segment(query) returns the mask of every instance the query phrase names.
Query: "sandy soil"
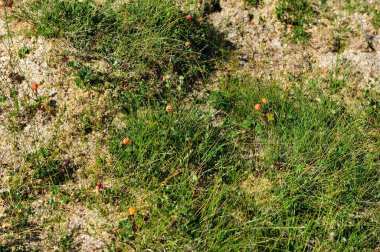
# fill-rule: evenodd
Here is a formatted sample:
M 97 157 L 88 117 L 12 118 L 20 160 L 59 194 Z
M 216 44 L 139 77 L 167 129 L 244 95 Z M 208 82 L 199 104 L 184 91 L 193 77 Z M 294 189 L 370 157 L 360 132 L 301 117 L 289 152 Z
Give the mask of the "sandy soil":
M 330 70 L 343 64 L 348 64 L 352 73 L 352 82 L 363 88 L 377 81 L 380 73 L 380 33 L 373 27 L 370 15 L 359 13 L 352 13 L 344 9 L 344 1 L 327 1 L 326 11 L 318 17 L 314 24 L 307 29 L 311 36 L 309 44 L 294 43 L 288 39 L 292 29 L 283 25 L 276 17 L 276 11 L 277 1 L 267 1 L 256 8 L 249 7 L 241 1 L 231 0 L 220 0 L 221 11 L 212 13 L 209 18 L 211 22 L 227 36 L 229 40 L 237 45 L 240 62 L 239 72 L 255 77 L 278 81 L 285 85 L 289 84 L 289 76 L 298 79 L 307 76 L 313 77 L 321 75 L 325 69 Z M 338 36 L 344 37 L 345 43 L 344 51 L 339 55 L 334 50 L 334 39 Z M 373 5 L 379 7 L 379 3 L 373 2 Z

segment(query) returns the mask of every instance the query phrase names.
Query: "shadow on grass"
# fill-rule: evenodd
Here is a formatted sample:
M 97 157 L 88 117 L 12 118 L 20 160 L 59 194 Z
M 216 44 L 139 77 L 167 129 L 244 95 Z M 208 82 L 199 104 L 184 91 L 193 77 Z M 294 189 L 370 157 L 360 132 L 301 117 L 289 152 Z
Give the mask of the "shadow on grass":
M 31 20 L 35 25 L 37 35 L 53 38 L 66 37 L 77 51 L 75 64 L 71 64 L 77 71 L 77 83 L 86 87 L 99 86 L 107 84 L 121 92 L 139 94 L 143 97 L 157 98 L 171 94 L 186 94 L 193 88 L 196 83 L 202 83 L 215 69 L 215 65 L 218 60 L 227 58 L 230 51 L 234 49 L 232 45 L 225 40 L 223 35 L 219 32 L 203 17 L 182 12 L 172 1 L 166 0 L 143 1 L 139 0 L 118 4 L 114 1 L 107 1 L 103 4 L 99 4 L 92 0 L 80 2 L 76 1 L 67 1 L 50 0 L 46 1 L 36 1 L 29 6 L 28 10 L 23 10 L 20 16 Z M 106 62 L 106 69 L 100 70 L 88 65 L 88 62 Z

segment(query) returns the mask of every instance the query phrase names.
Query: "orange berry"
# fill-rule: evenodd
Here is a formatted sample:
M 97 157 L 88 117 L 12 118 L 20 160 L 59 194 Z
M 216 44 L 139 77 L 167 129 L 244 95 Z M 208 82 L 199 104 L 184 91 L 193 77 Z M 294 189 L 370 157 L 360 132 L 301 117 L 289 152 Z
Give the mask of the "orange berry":
M 32 90 L 36 92 L 37 92 L 38 88 L 38 84 L 37 83 L 33 83 L 32 86 Z
M 200 16 L 197 20 L 198 23 L 203 23 L 203 18 L 201 17 Z
M 327 75 L 329 72 L 329 70 L 328 69 L 324 69 L 323 71 L 323 75 Z
M 263 100 L 261 100 L 263 104 L 264 104 L 268 103 L 268 99 L 265 97 L 263 98 L 261 99 Z
M 137 212 L 138 211 L 137 208 L 133 207 L 130 207 L 128 210 L 128 214 L 131 215 L 135 215 Z
M 192 19 L 191 15 L 187 15 L 186 18 L 188 21 L 191 21 Z
M 260 111 L 262 109 L 262 105 L 260 104 L 256 104 L 254 108 L 256 109 L 254 110 Z
M 163 76 L 162 80 L 165 82 L 166 80 L 167 82 L 167 76 L 165 76 L 167 75 Z
M 129 145 L 131 142 L 130 138 L 126 137 L 128 138 L 124 138 L 122 142 L 123 142 L 124 145 Z
M 188 40 L 185 44 L 186 47 L 189 47 L 191 44 Z
M 171 113 L 172 111 L 173 113 L 173 107 L 171 105 L 167 105 L 165 109 L 166 111 Z

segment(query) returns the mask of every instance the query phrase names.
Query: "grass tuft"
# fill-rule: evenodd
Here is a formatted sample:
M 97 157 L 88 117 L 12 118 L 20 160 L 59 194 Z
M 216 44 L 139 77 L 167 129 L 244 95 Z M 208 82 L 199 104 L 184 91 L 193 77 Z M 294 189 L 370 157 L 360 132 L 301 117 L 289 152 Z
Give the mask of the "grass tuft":
M 36 28 L 36 34 L 50 38 L 66 37 L 78 51 L 79 63 L 85 63 L 88 59 L 105 61 L 112 70 L 98 77 L 104 82 L 111 82 L 117 85 L 122 82 L 129 91 L 139 90 L 140 83 L 143 81 L 147 91 L 147 95 L 153 95 L 166 93 L 168 87 L 174 87 L 186 92 L 197 79 L 206 77 L 215 64 L 215 60 L 223 56 L 223 47 L 226 46 L 221 35 L 205 21 L 198 22 L 196 14 L 191 14 L 192 18 L 189 22 L 186 18 L 187 13 L 181 12 L 176 4 L 168 0 L 160 1 L 156 0 L 150 1 L 133 0 L 126 3 L 118 4 L 114 1 L 106 1 L 103 5 L 91 0 L 79 1 L 68 1 L 51 0 L 47 1 L 35 1 L 21 16 L 31 19 Z M 89 71 L 88 66 L 83 66 L 86 68 L 78 69 L 79 82 L 83 82 L 85 77 L 96 74 Z M 167 82 L 161 81 L 165 75 L 169 78 Z M 190 42 L 190 46 L 186 46 L 186 42 Z M 93 84 L 93 79 L 88 80 Z
M 313 22 L 314 18 L 316 14 L 315 11 L 310 4 L 309 0 L 280 0 L 276 9 L 276 15 L 278 19 L 286 25 L 292 26 L 293 30 L 293 39 L 304 43 L 308 41 L 310 35 L 305 31 L 306 26 Z

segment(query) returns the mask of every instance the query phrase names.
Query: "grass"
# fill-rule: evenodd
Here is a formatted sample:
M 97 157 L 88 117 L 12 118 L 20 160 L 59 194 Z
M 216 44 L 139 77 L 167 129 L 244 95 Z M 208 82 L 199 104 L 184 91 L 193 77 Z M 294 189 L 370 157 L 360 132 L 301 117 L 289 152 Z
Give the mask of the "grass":
M 174 249 L 178 246 L 183 246 L 196 237 L 200 223 L 199 211 L 204 207 L 204 203 L 212 199 L 209 194 L 217 181 L 231 183 L 239 171 L 240 161 L 233 154 L 236 148 L 232 143 L 231 135 L 222 128 L 212 126 L 212 121 L 208 115 L 196 110 L 184 110 L 168 113 L 160 107 L 156 108 L 149 107 L 147 110 L 136 116 L 129 115 L 128 126 L 114 133 L 115 138 L 111 143 L 110 149 L 115 157 L 114 169 L 126 186 L 132 188 L 139 188 L 153 192 L 149 202 L 150 219 L 148 223 L 140 223 L 141 235 L 134 232 L 132 237 L 125 237 L 121 241 L 126 240 L 139 250 L 151 247 L 167 247 L 166 242 L 153 238 L 158 235 L 165 240 L 169 239 L 168 248 Z M 119 141 L 128 135 L 132 141 L 132 146 L 123 146 Z M 171 246 L 169 240 L 175 242 Z M 140 240 L 145 235 L 144 241 Z M 130 239 L 136 239 L 135 243 Z
M 138 214 L 119 220 L 115 233 L 117 239 L 112 245 L 115 250 L 127 249 L 126 245 L 137 250 L 160 248 L 171 250 L 191 248 L 197 250 L 277 250 L 352 250 L 375 249 L 379 242 L 376 235 L 379 231 L 377 213 L 379 197 L 378 145 L 379 133 L 374 123 L 379 121 L 375 111 L 354 116 L 347 112 L 345 107 L 315 89 L 306 96 L 301 88 L 294 87 L 286 92 L 275 85 L 263 85 L 242 79 L 234 79 L 224 83 L 220 91 L 211 93 L 210 102 L 225 115 L 221 124 L 216 124 L 210 113 L 195 108 L 187 109 L 175 104 L 173 113 L 166 112 L 159 103 L 145 106 L 137 113 L 128 114 L 126 126 L 112 129 L 109 147 L 114 159 L 111 166 L 98 177 L 99 181 L 111 179 L 115 182 L 96 195 L 84 191 L 68 201 L 78 200 L 100 209 L 102 203 L 111 204 L 121 216 L 129 206 L 137 206 L 138 198 L 131 192 L 136 190 L 149 195 L 142 206 L 138 207 Z M 256 111 L 252 107 L 266 96 L 269 102 L 263 105 L 263 111 Z M 70 246 L 71 234 L 65 234 L 60 241 L 64 249 Z M 125 146 L 120 142 L 125 137 L 131 137 L 132 144 Z M 50 176 L 54 185 L 59 185 L 51 171 Z M 58 204 L 66 204 L 63 199 Z M 47 155 L 42 151 L 40 155 Z
M 291 25 L 293 32 L 292 39 L 305 43 L 309 40 L 309 35 L 305 29 L 311 23 L 312 23 L 316 15 L 315 11 L 310 4 L 309 0 L 280 0 L 276 9 L 276 15 L 278 19 L 286 25 Z
M 30 49 L 24 46 L 25 47 L 22 47 L 19 51 L 19 56 L 22 60 L 23 59 L 27 56 L 26 55 L 30 53 Z
M 376 29 L 379 29 L 380 27 L 380 11 L 378 10 L 374 10 L 373 13 L 373 24 Z
M 295 87 L 288 91 L 284 91 L 275 85 L 264 86 L 244 80 L 235 79 L 224 83 L 221 90 L 212 94 L 210 102 L 226 115 L 221 126 L 212 122 L 211 115 L 194 109 L 188 110 L 179 108 L 172 114 L 153 104 L 137 115 L 129 115 L 126 128 L 116 130 L 109 147 L 116 160 L 112 171 L 126 188 L 138 188 L 151 193 L 147 205 L 150 220 L 142 221 L 146 216 L 139 214 L 130 220 L 125 220 L 118 226 L 123 235 L 118 239 L 139 250 L 155 247 L 172 250 L 190 247 L 196 250 L 245 250 L 252 248 L 259 250 L 317 250 L 336 249 L 361 250 L 367 248 L 376 248 L 378 241 L 375 234 L 379 232 L 376 211 L 379 198 L 378 161 L 378 132 L 371 122 L 371 114 L 351 116 L 344 107 L 325 95 L 320 95 L 321 100 L 317 101 L 318 90 L 305 97 L 303 90 Z M 260 113 L 252 108 L 263 97 L 267 97 L 269 101 Z M 127 136 L 132 139 L 132 146 L 123 146 L 120 140 Z M 116 199 L 115 206 L 123 204 Z
M 197 22 L 197 14 L 185 13 L 181 12 L 171 1 L 140 1 L 136 0 L 114 6 L 113 1 L 108 1 L 100 5 L 90 0 L 81 2 L 75 1 L 66 1 L 51 0 L 47 1 L 36 1 L 18 15 L 33 22 L 36 27 L 36 35 L 52 38 L 66 37 L 78 51 L 78 60 L 82 67 L 78 69 L 79 86 L 86 82 L 92 85 L 104 85 L 104 82 L 110 82 L 116 86 L 121 83 L 130 91 L 137 91 L 141 85 L 146 86 L 145 95 L 149 96 L 162 95 L 169 91 L 166 86 L 175 87 L 186 92 L 199 78 L 206 78 L 217 59 L 223 57 L 223 48 L 227 45 L 221 41 L 222 37 L 206 22 Z M 101 74 L 92 70 L 90 66 L 84 64 L 88 59 L 105 61 L 112 72 Z M 162 80 L 165 75 L 169 80 L 165 84 Z M 188 21 L 185 16 L 192 15 L 192 20 Z M 190 46 L 185 46 L 186 42 L 190 42 Z M 85 78 L 93 76 L 89 80 Z
M 245 2 L 249 4 L 251 6 L 255 6 L 256 7 L 262 2 L 259 0 L 246 0 Z
M 62 229 L 62 224 L 75 207 L 82 206 L 79 220 L 85 219 L 87 211 L 100 214 L 89 218 L 97 229 L 88 232 L 108 234 L 104 247 L 111 251 L 150 250 L 183 251 L 374 251 L 379 247 L 380 170 L 379 93 L 369 88 L 356 102 L 356 109 L 339 97 L 349 88 L 347 79 L 336 78 L 341 73 L 336 69 L 325 76 L 295 83 L 286 89 L 276 83 L 231 75 L 219 79 L 218 88 L 210 90 L 205 83 L 217 60 L 221 60 L 225 49 L 221 36 L 207 22 L 197 23 L 195 13 L 190 23 L 177 6 L 168 1 L 132 1 L 117 6 L 110 0 L 99 6 L 93 1 L 33 1 L 23 12 L 16 14 L 20 18 L 29 17 L 35 28 L 36 35 L 52 38 L 65 38 L 77 50 L 75 55 L 64 61 L 73 72 L 76 85 L 95 93 L 109 92 L 109 107 L 123 119 L 99 119 L 90 106 L 77 115 L 79 137 L 85 142 L 92 133 L 106 134 L 105 138 L 91 146 L 97 153 L 95 162 L 81 167 L 66 157 L 65 150 L 57 144 L 58 139 L 53 137 L 50 142 L 27 151 L 21 157 L 23 161 L 18 168 L 3 166 L 9 176 L 5 187 L 0 189 L 0 207 L 7 206 L 0 218 L 2 241 L 0 250 L 26 251 L 38 232 L 45 230 L 53 245 L 63 251 L 77 250 L 76 240 L 81 228 L 88 228 L 84 220 L 81 227 Z M 295 31 L 295 38 L 306 39 L 303 28 L 311 22 L 314 13 L 307 1 L 281 1 L 276 14 L 280 20 L 302 30 L 301 36 Z M 46 96 L 31 97 L 31 102 L 13 110 L 33 118 L 37 112 L 48 106 Z M 203 95 L 195 99 L 190 89 L 200 81 Z M 105 61 L 108 67 L 106 72 L 101 72 L 89 61 Z M 19 51 L 21 59 L 31 52 L 25 47 Z M 10 98 L 0 93 L 0 105 Z M 41 241 L 34 250 L 43 250 L 45 245 Z M 123 139 L 129 137 L 131 144 L 123 145 Z M 184 41 L 192 41 L 189 49 L 183 45 Z M 48 111 L 50 117 L 60 115 L 55 111 Z M 16 140 L 22 128 L 13 131 Z M 97 150 L 104 146 L 109 156 Z M 42 201 L 38 212 L 34 205 Z M 263 109 L 257 110 L 256 104 L 261 104 Z M 167 105 L 173 106 L 173 111 L 166 109 Z M 44 218 L 35 221 L 41 213 Z M 164 74 L 169 80 L 162 81 Z

